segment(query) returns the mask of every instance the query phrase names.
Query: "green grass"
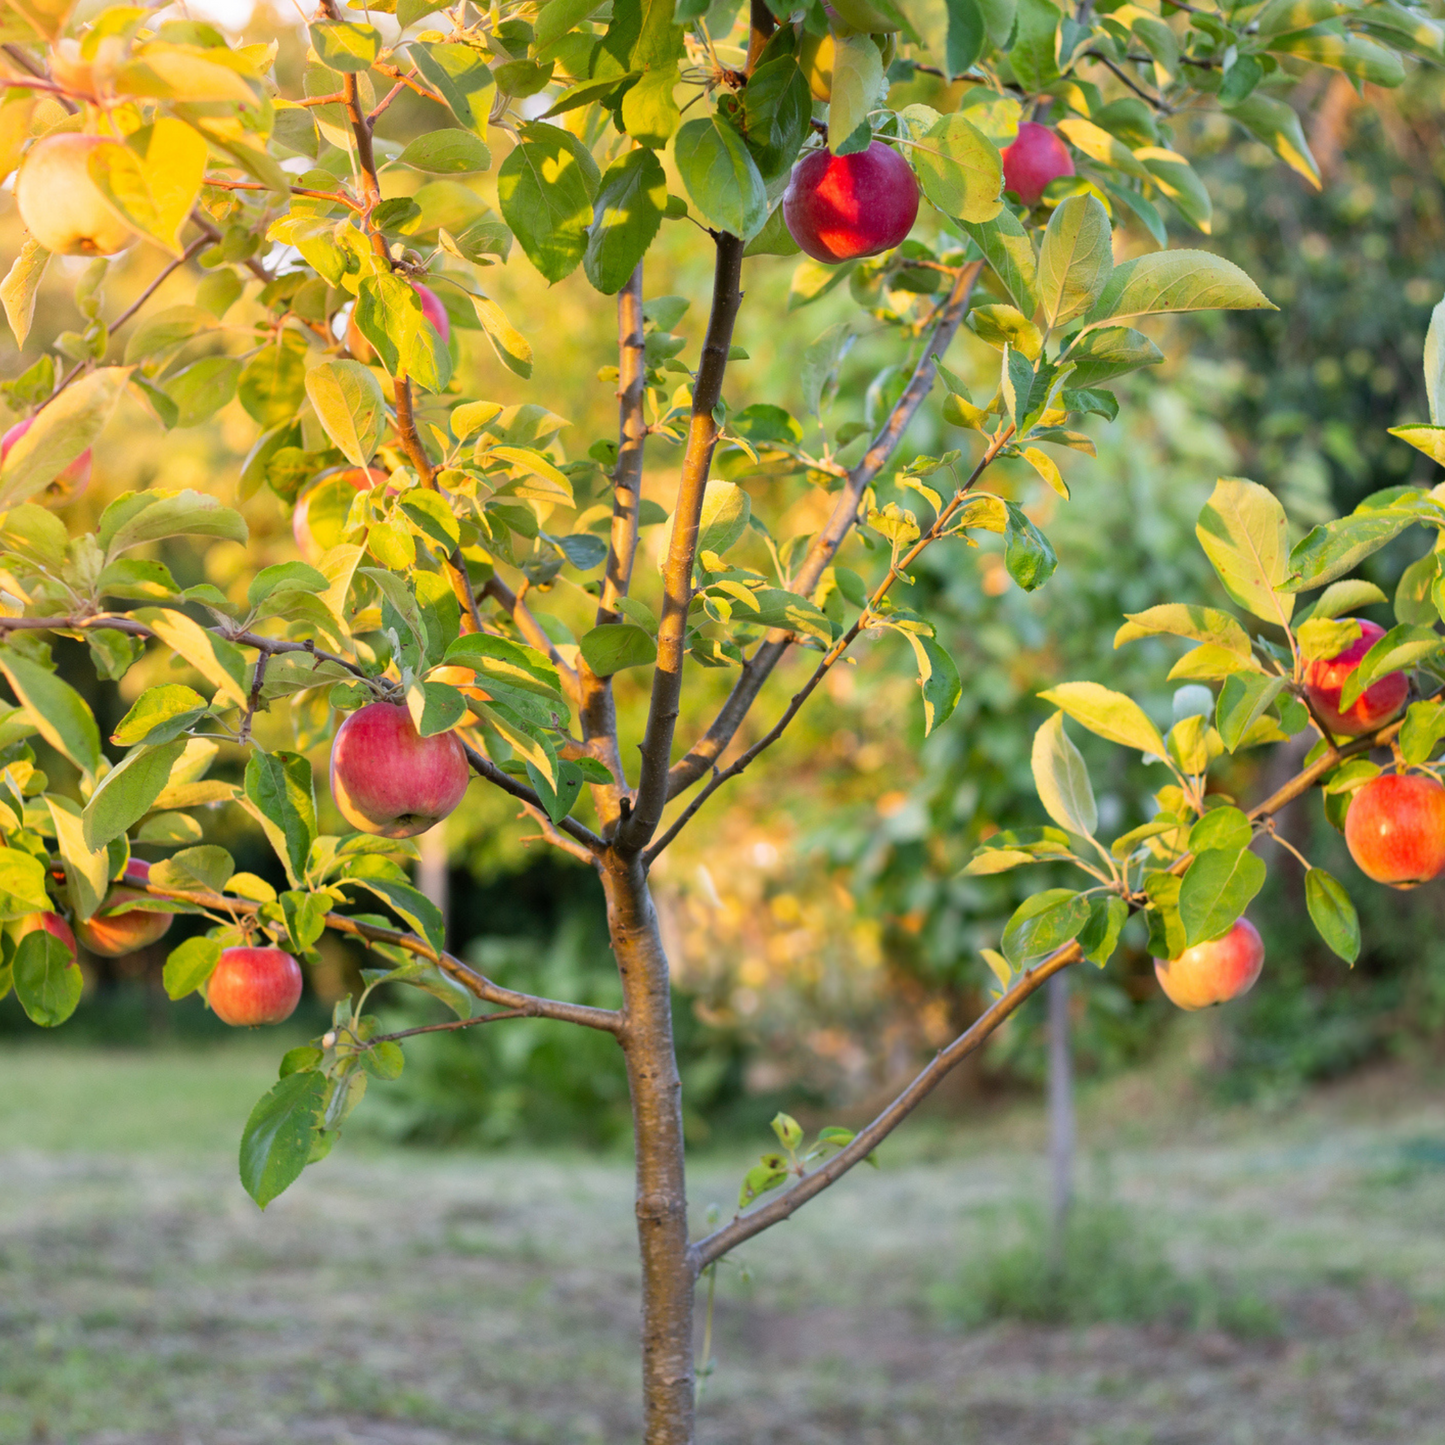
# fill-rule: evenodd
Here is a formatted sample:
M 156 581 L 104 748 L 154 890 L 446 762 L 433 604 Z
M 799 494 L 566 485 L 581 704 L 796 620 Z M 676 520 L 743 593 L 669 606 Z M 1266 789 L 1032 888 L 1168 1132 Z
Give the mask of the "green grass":
M 1253 1445 L 1445 1445 L 1445 1113 L 1429 1094 L 1362 1084 L 1279 1116 L 1216 1112 L 1158 1075 L 1085 1098 L 1081 1133 L 1091 1149 L 1064 1287 L 1047 1272 L 1033 1201 L 1042 1197 L 1041 1122 L 1033 1107 L 991 1112 L 973 1128 L 932 1120 L 883 1150 L 881 1171 L 862 1170 L 721 1269 L 715 1326 L 716 1360 L 701 1407 L 700 1445 Z M 0 1052 L 0 1444 L 159 1445 L 188 1441 L 246 1445 L 635 1445 L 637 1303 L 630 1170 L 625 1160 L 563 1151 L 435 1154 L 391 1151 L 350 1138 L 262 1215 L 240 1191 L 233 1158 L 241 1121 L 273 1075 L 274 1053 L 243 1040 L 223 1048 L 142 1055 L 30 1046 Z M 730 1205 L 747 1159 L 769 1141 L 751 1139 L 693 1162 L 697 1225 L 709 1201 Z

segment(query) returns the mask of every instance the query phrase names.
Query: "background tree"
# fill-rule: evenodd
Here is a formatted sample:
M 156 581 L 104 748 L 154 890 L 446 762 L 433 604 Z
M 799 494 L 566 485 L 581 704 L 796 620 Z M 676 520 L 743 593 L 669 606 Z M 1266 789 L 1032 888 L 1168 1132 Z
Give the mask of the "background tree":
M 1228 117 L 1306 174 L 1315 167 L 1282 89 L 1313 66 L 1392 86 L 1409 51 L 1441 52 L 1437 27 L 1404 6 L 1284 3 L 1227 11 L 1063 13 L 1046 0 L 953 5 L 931 25 L 882 1 L 787 13 L 671 4 L 531 4 L 490 12 L 402 0 L 386 29 L 325 2 L 310 25 L 303 64 L 283 63 L 276 42 L 232 47 L 212 26 L 115 6 L 73 23 L 64 5 L 13 6 L 5 23 L 5 159 L 28 235 L 0 292 L 21 347 L 50 255 L 106 256 L 136 240 L 171 257 L 123 311 L 106 321 L 104 259 L 77 274 L 80 321 L 8 384 L 20 412 L 0 473 L 5 542 L 6 810 L 7 979 L 35 1023 L 63 1023 L 82 990 L 72 931 L 149 911 L 207 918 L 168 958 L 166 985 L 244 1023 L 284 1017 L 325 930 L 364 940 L 381 961 L 313 1045 L 290 1051 L 242 1137 L 242 1181 L 263 1206 L 329 1149 L 369 1081 L 399 1074 L 405 1030 L 384 1034 L 367 1004 L 382 984 L 412 985 L 453 1005 L 452 1029 L 536 1017 L 616 1038 L 626 1060 L 636 1157 L 646 1438 L 655 1445 L 693 1438 L 693 1292 L 699 1273 L 842 1178 L 1045 980 L 1084 956 L 1105 963 L 1131 910 L 1146 912 L 1157 956 L 1198 964 L 1216 997 L 1248 984 L 1218 973 L 1262 870 L 1249 847 L 1285 802 L 1326 776 L 1370 786 L 1359 755 L 1398 723 L 1345 747 L 1323 737 L 1308 767 L 1249 814 L 1208 802 L 1207 764 L 1224 750 L 1281 739 L 1309 724 L 1303 667 L 1356 641 L 1360 627 L 1316 606 L 1310 632 L 1290 630 L 1293 591 L 1333 580 L 1370 549 L 1441 510 L 1423 492 L 1393 495 L 1286 556 L 1283 513 L 1261 487 L 1224 481 L 1204 514 L 1205 546 L 1231 599 L 1283 633 L 1255 643 L 1228 614 L 1180 606 L 1131 627 L 1203 639 L 1190 678 L 1223 678 L 1216 727 L 1186 696 L 1168 740 L 1136 702 L 1091 683 L 1063 683 L 1048 696 L 1071 717 L 1168 765 L 1163 815 L 1104 849 L 1091 785 L 1058 716 L 1034 739 L 1034 773 L 1055 828 L 993 838 L 972 869 L 985 876 L 1036 857 L 1081 865 L 1099 886 L 1035 894 L 1004 929 L 995 1002 L 858 1135 L 827 1128 L 809 1148 L 791 1117 L 744 1185 L 737 1219 L 690 1243 L 669 970 L 646 873 L 714 794 L 771 748 L 865 634 L 896 635 L 916 659 L 926 732 L 948 721 L 962 689 L 914 583 L 924 553 L 997 536 L 1007 572 L 1026 591 L 1048 582 L 1056 552 L 1016 498 L 1025 474 L 1068 496 L 1052 447 L 1093 451 L 1076 419 L 1117 413 L 1110 381 L 1161 356 L 1132 322 L 1162 313 L 1270 306 L 1243 270 L 1206 251 L 1165 249 L 1164 213 L 1207 226 L 1209 197 L 1180 145 L 1194 111 Z M 512 800 L 552 844 L 597 872 L 606 900 L 621 1006 L 552 998 L 505 987 L 445 951 L 441 916 L 403 869 L 414 837 L 459 805 L 469 771 Z M 166 565 L 176 537 L 248 541 L 248 520 L 205 490 L 142 489 L 60 521 L 122 396 L 167 430 L 202 425 L 235 398 L 257 429 L 235 500 L 261 511 L 263 489 L 292 507 L 297 559 L 239 566 L 225 587 Z M 553 284 L 575 272 L 617 301 L 617 435 L 571 449 L 547 406 L 492 403 L 462 384 L 460 332 L 476 328 L 514 375 L 531 373 L 533 346 L 483 283 L 491 266 L 523 260 Z M 866 316 L 896 337 L 869 426 L 820 426 L 851 338 L 836 327 L 798 354 L 805 414 L 724 399 L 748 256 L 789 255 L 803 247 L 789 290 L 806 302 L 843 280 Z M 697 364 L 688 366 L 683 298 L 646 294 L 642 261 L 665 222 L 696 227 L 713 276 Z M 275 849 L 288 886 L 279 892 L 204 837 L 194 808 L 241 806 Z M 84 646 L 99 679 L 144 685 L 102 749 L 94 708 L 58 669 L 66 641 Z M 1376 682 L 1434 655 L 1418 616 L 1372 646 L 1344 686 Z M 936 377 L 961 445 L 891 468 Z M 1337 884 L 1311 869 L 1310 910 L 1334 947 L 1349 953 L 1353 915 Z M 331 793 L 350 834 L 322 833 L 308 754 L 333 737 Z M 666 506 L 640 492 L 647 445 L 681 451 Z M 943 359 L 964 320 L 996 358 L 962 378 Z M 1424 764 L 1436 742 L 1429 703 L 1408 722 L 1403 763 Z M 717 709 L 698 736 L 676 736 L 685 682 Z M 405 143 L 386 134 L 408 91 L 434 109 Z M 246 763 L 240 784 L 205 775 L 222 750 Z M 495 143 L 497 217 L 466 177 L 489 171 Z M 191 301 L 150 309 L 161 285 L 185 275 Z M 638 562 L 654 526 L 659 583 Z M 178 850 L 144 869 L 131 846 Z M 618 725 L 637 705 L 637 758 Z M 365 895 L 401 920 L 353 911 Z

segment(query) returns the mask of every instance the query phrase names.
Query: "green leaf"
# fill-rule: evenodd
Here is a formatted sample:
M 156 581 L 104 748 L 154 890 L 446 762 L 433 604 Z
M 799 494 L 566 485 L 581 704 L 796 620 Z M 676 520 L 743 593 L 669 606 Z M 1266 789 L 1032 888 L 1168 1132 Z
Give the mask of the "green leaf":
M 576 765 L 569 761 L 558 762 L 555 772 L 555 783 L 540 769 L 531 762 L 524 763 L 527 778 L 541 800 L 545 811 L 554 823 L 559 823 L 569 815 L 580 794 L 584 779 Z
M 305 381 L 307 395 L 327 436 L 353 465 L 365 466 L 371 459 L 388 425 L 385 401 L 378 380 L 368 368 L 353 360 L 343 359 L 319 364 L 307 373 Z
M 16 696 L 42 737 L 72 762 L 88 777 L 93 777 L 98 770 L 101 758 L 99 729 L 89 708 L 77 691 L 62 679 L 39 664 L 7 647 L 0 647 L 0 667 Z
M 1386 600 L 1385 594 L 1373 583 L 1359 579 L 1350 579 L 1330 584 L 1320 596 L 1309 611 L 1310 620 L 1334 618 Z
M 557 669 L 547 656 L 539 650 L 488 634 L 474 633 L 458 637 L 447 649 L 444 660 L 448 664 L 460 664 L 472 667 L 480 682 L 500 682 L 562 702 L 561 682 Z
M 924 195 L 942 214 L 972 227 L 996 221 L 1002 211 L 1002 159 L 996 146 L 959 111 L 941 117 L 910 149 L 910 160 Z M 1011 233 L 1018 225 L 1000 222 L 990 234 L 1001 254 L 1006 254 L 1017 263 L 1021 261 L 1021 249 L 1009 243 L 1017 240 Z M 1033 308 L 1020 299 L 1020 309 L 1029 314 Z
M 481 293 L 471 293 L 472 304 L 482 328 L 499 359 L 510 371 L 526 380 L 532 376 L 533 352 L 531 345 L 510 321 L 500 305 Z
M 170 952 L 163 969 L 163 985 L 168 997 L 173 1000 L 184 998 L 208 982 L 218 963 L 222 949 L 218 940 L 202 936 L 196 936 L 186 940 Z
M 1441 739 L 1445 737 L 1445 700 L 1432 699 L 1411 702 L 1396 740 L 1407 764 L 1418 765 L 1428 760 Z
M 1353 514 L 1316 527 L 1294 547 L 1289 556 L 1289 576 L 1282 586 L 1290 593 L 1308 590 L 1340 577 L 1353 570 L 1364 560 L 1420 520 L 1418 513 L 1401 509 L 1386 508 L 1382 510 Z
M 1038 263 L 1038 290 L 1048 326 L 1058 327 L 1086 312 L 1098 298 L 1113 271 L 1112 234 L 1108 214 L 1096 196 L 1089 194 L 1066 198 L 1053 212 L 1045 232 Z
M 242 368 L 240 360 L 224 356 L 208 356 L 200 359 L 169 378 L 162 391 L 177 407 L 177 419 L 172 425 L 182 428 L 197 426 L 207 421 L 235 396 Z
M 614 294 L 623 288 L 659 230 L 667 202 L 666 176 L 660 161 L 651 150 L 633 149 L 611 165 L 602 178 L 595 201 L 594 215 L 583 260 L 584 271 L 592 285 L 605 294 Z
M 386 870 L 375 865 L 387 863 L 385 859 L 363 857 L 350 867 L 348 876 L 340 881 L 364 887 L 386 903 L 420 936 L 440 955 L 444 945 L 444 919 L 435 904 L 414 888 L 383 875 Z
M 1230 599 L 1261 619 L 1284 626 L 1293 613 L 1294 596 L 1277 592 L 1289 573 L 1288 522 L 1278 499 L 1265 488 L 1245 479 L 1220 478 L 1196 525 L 1196 534 Z
M 1060 27 L 1063 17 L 1061 11 L 1047 0 L 1018 0 L 1016 30 L 1008 55 L 1010 66 L 1027 93 L 1035 93 L 1044 89 L 1059 78 L 1058 56 Z
M 1093 902 L 1088 922 L 1077 938 L 1085 958 L 1100 968 L 1104 967 L 1116 949 L 1122 928 L 1129 916 L 1129 906 L 1121 897 L 1111 897 Z
M 747 528 L 751 513 L 751 503 L 748 493 L 739 485 L 719 480 L 710 480 L 706 484 L 699 522 L 695 556 L 707 551 L 721 556 L 735 544 Z M 663 567 L 670 551 L 674 517 L 670 516 L 664 526 L 659 554 L 659 571 Z
M 39 286 L 46 270 L 51 253 L 27 236 L 0 287 L 0 302 L 4 308 L 7 320 L 15 337 L 17 348 L 23 348 L 32 323 Z
M 1387 429 L 1389 434 L 1403 440 L 1441 465 L 1445 465 L 1445 426 L 1418 424 L 1407 424 Z
M 237 380 L 237 396 L 246 412 L 263 427 L 271 427 L 291 421 L 305 399 L 306 343 L 297 333 L 286 330 L 248 361 Z
M 1366 689 L 1390 673 L 1408 669 L 1445 649 L 1445 640 L 1431 628 L 1408 625 L 1397 625 L 1378 639 L 1346 678 L 1342 686 L 1339 707 L 1348 710 Z
M 1092 682 L 1085 681 L 1064 683 L 1039 694 L 1092 732 L 1111 741 L 1160 757 L 1165 755 L 1164 741 L 1155 725 L 1131 698 Z
M 1005 534 L 1005 563 L 1010 576 L 1024 591 L 1033 591 L 1047 582 L 1057 566 L 1057 558 L 1049 541 L 1021 509 L 1007 501 L 1006 506 L 1008 519 Z
M 1341 71 L 1358 82 L 1392 88 L 1403 84 L 1405 73 L 1402 60 L 1394 50 L 1357 34 L 1338 35 L 1321 29 L 1309 30 L 1275 37 L 1268 42 L 1269 49 Z
M 1071 387 L 1088 388 L 1143 366 L 1155 365 L 1163 360 L 1163 354 L 1151 340 L 1136 330 L 1125 327 L 1110 327 L 1084 333 L 1067 351 L 1065 359 L 1075 363 L 1075 370 L 1070 379 Z
M 292 561 L 264 567 L 252 578 L 247 590 L 247 600 L 251 607 L 258 608 L 268 601 L 287 594 L 302 593 L 322 595 L 330 585 L 327 576 L 306 563 Z
M 1394 596 L 1393 608 L 1397 622 L 1419 625 L 1432 625 L 1441 618 L 1435 605 L 1432 593 L 1440 574 L 1440 553 L 1430 552 L 1409 565 L 1402 574 Z
M 912 631 L 904 631 L 916 655 L 925 716 L 925 737 L 949 718 L 961 697 L 962 687 L 957 669 L 947 651 L 934 640 Z
M 65 945 L 47 930 L 38 928 L 23 937 L 18 944 L 12 966 L 12 980 L 17 999 L 32 1022 L 42 1027 L 55 1027 L 65 1022 L 75 1010 L 83 990 L 83 977 L 75 957 Z
M 221 709 L 226 704 L 244 708 L 248 701 L 246 657 L 238 646 L 204 628 L 185 614 L 168 609 L 148 608 L 137 610 L 132 615 L 150 627 L 160 641 L 183 658 L 217 689 L 213 705 Z
M 965 229 L 977 244 L 1002 285 L 1024 315 L 1032 316 L 1037 309 L 1036 269 L 1037 265 L 1032 239 L 1011 210 L 1004 208 L 992 220 L 981 223 L 965 223 Z
M 1225 678 L 1219 696 L 1216 715 L 1216 723 L 1221 740 L 1231 753 L 1237 749 L 1250 728 L 1285 688 L 1285 679 L 1256 673 L 1238 672 Z
M 1247 816 L 1237 807 L 1226 806 L 1213 809 L 1196 822 L 1190 830 L 1188 842 L 1189 850 L 1196 854 L 1212 849 L 1238 851 L 1248 848 L 1253 838 L 1253 830 Z
M 234 861 L 225 849 L 216 845 L 202 845 L 181 850 L 166 861 L 152 865 L 149 881 L 158 886 L 174 890 L 222 892 L 235 872 Z
M 883 80 L 882 56 L 878 47 L 867 34 L 835 35 L 830 103 L 828 109 L 827 147 L 836 155 L 854 153 L 867 149 L 872 140 L 872 128 L 868 117 L 877 104 Z
M 978 0 L 945 0 L 947 26 L 944 59 L 945 70 L 950 78 L 960 76 L 972 68 L 982 53 L 987 37 L 983 12 Z
M 1091 911 L 1089 900 L 1071 889 L 1050 889 L 1029 898 L 1014 912 L 1003 933 L 1001 948 L 1006 959 L 1016 968 L 1021 969 L 1044 957 L 1073 940 L 1088 923 Z
M 1247 850 L 1216 848 L 1198 854 L 1183 876 L 1179 896 L 1179 914 L 1184 926 L 1187 946 L 1220 937 L 1230 929 L 1262 887 L 1267 869 L 1260 858 Z
M 158 746 L 143 744 L 137 746 L 101 780 L 84 809 L 83 817 L 85 841 L 91 849 L 100 849 L 122 835 L 149 811 L 168 784 L 171 772 L 187 746 L 187 740 L 179 737 Z
M 1298 114 L 1287 102 L 1255 91 L 1242 101 L 1225 107 L 1224 113 L 1274 152 L 1289 166 L 1318 189 L 1321 185 L 1320 173 L 1302 129 Z
M 91 371 L 58 393 L 34 418 L 26 433 L 11 445 L 0 465 L 0 512 L 9 509 L 45 488 L 98 440 L 112 414 L 130 374 L 128 368 L 108 367 Z
M 1152 905 L 1147 915 L 1150 929 L 1149 948 L 1155 958 L 1172 959 L 1183 953 L 1188 945 L 1184 926 L 1179 915 L 1179 899 L 1181 891 L 1181 879 L 1174 874 L 1161 871 L 1148 874 L 1145 880 L 1145 891 Z
M 1245 630 L 1233 616 L 1217 609 L 1186 604 L 1162 604 L 1140 613 L 1126 614 L 1127 621 L 1115 634 L 1114 647 L 1144 636 L 1164 634 L 1177 636 L 1215 645 L 1246 658 L 1252 655 L 1250 638 Z
M 534 122 L 521 128 L 520 139 L 498 171 L 497 194 L 503 216 L 528 258 L 548 281 L 557 282 L 573 271 L 585 255 L 599 181 L 597 164 L 581 141 L 557 126 Z
M 472 132 L 455 129 L 443 129 L 419 136 L 408 144 L 397 159 L 398 165 L 433 174 L 468 174 L 487 170 L 492 162 L 489 147 Z
M 368 24 L 340 22 L 324 22 L 310 25 L 310 39 L 322 64 L 333 70 L 350 73 L 365 71 L 374 63 L 380 54 L 382 38 L 376 27 Z
M 33 855 L 11 847 L 0 847 L 0 892 L 11 901 L 7 911 L 48 912 L 52 906 L 47 893 L 45 865 Z
M 316 804 L 310 762 L 302 755 L 292 752 L 268 753 L 258 750 L 253 752 L 245 770 L 245 791 L 250 811 L 257 818 L 285 868 L 293 887 L 297 887 L 304 873 L 307 857 L 317 832 Z
M 1073 833 L 1092 837 L 1098 828 L 1097 806 L 1084 760 L 1064 729 L 1062 712 L 1055 712 L 1035 733 L 1032 749 L 1032 772 L 1039 798 L 1050 817 L 1063 828 Z
M 1352 966 L 1361 948 L 1361 934 L 1356 910 L 1345 888 L 1332 876 L 1319 867 L 1312 867 L 1305 874 L 1306 901 L 1310 917 L 1321 937 L 1330 949 Z
M 467 129 L 485 138 L 491 99 L 486 94 L 494 85 L 491 73 L 481 55 L 469 46 L 460 43 L 414 44 L 409 45 L 407 52 L 424 78 L 440 93 L 455 117 Z
M 106 896 L 109 884 L 110 862 L 108 851 L 103 847 L 92 847 L 85 839 L 80 805 L 67 798 L 46 793 L 45 798 L 56 834 L 58 849 L 65 867 L 68 889 L 77 919 L 84 921 L 92 917 Z
M 1110 318 L 1215 309 L 1275 309 L 1247 274 L 1235 264 L 1205 251 L 1170 250 L 1147 253 L 1118 266 L 1086 319 L 1092 324 Z
M 109 562 L 131 548 L 178 535 L 200 535 L 217 537 L 244 544 L 250 538 L 247 526 L 240 513 L 224 506 L 214 496 L 188 489 L 179 491 L 156 489 L 125 493 L 109 504 L 100 518 L 97 538 Z
M 588 666 L 597 677 L 605 677 L 630 667 L 651 665 L 656 660 L 657 646 L 653 638 L 640 627 L 630 623 L 609 623 L 594 627 L 580 639 L 580 651 Z
M 301 1174 L 310 1158 L 316 1131 L 320 1123 L 328 1079 L 317 1071 L 296 1072 L 279 1081 L 258 1103 L 246 1123 L 241 1140 L 239 1166 L 242 1185 L 261 1208 L 285 1191 Z
M 672 140 L 674 160 L 689 196 L 707 221 L 715 228 L 747 240 L 761 230 L 768 217 L 767 195 L 762 176 L 742 137 L 716 114 L 690 120 L 681 126 Z

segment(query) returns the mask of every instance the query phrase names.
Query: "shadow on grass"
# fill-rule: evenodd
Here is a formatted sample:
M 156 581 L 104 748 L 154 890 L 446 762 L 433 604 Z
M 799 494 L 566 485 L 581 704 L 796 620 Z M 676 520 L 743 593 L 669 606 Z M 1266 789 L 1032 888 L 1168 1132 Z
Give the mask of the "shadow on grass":
M 1001 1319 L 1059 1325 L 1164 1323 L 1179 1328 L 1220 1331 L 1243 1338 L 1270 1338 L 1283 1332 L 1279 1311 L 1264 1297 L 1225 1279 L 1184 1275 L 1171 1262 L 1149 1218 L 1114 1201 L 1079 1200 L 1070 1211 L 1060 1258 L 1046 1214 L 1029 1203 L 1010 1211 L 997 1234 L 999 1244 L 970 1258 L 956 1274 L 934 1286 L 930 1301 L 947 1323 L 960 1328 L 975 1328 Z

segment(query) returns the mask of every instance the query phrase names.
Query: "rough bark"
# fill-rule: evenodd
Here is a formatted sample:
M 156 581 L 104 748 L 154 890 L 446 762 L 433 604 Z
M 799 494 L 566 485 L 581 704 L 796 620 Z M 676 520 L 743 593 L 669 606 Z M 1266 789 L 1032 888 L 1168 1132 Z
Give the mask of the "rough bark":
M 646 1445 L 692 1445 L 694 1434 L 695 1374 L 693 1348 L 694 1271 L 689 1253 L 681 1094 L 673 1037 L 669 970 L 654 908 L 640 860 L 611 851 L 605 857 L 602 874 L 607 901 L 610 935 L 625 995 L 620 1039 L 625 1053 L 633 1110 L 636 1171 L 636 1211 L 642 1279 L 642 1358 Z

